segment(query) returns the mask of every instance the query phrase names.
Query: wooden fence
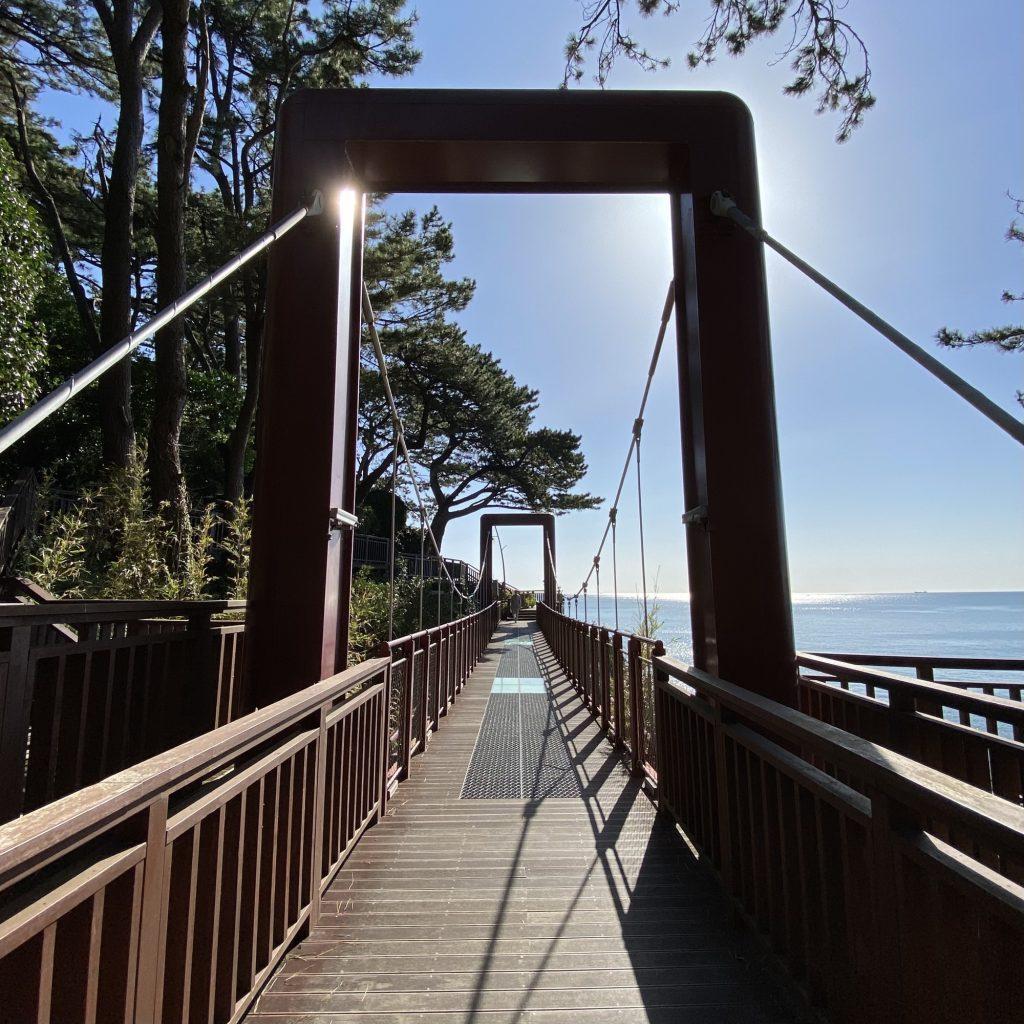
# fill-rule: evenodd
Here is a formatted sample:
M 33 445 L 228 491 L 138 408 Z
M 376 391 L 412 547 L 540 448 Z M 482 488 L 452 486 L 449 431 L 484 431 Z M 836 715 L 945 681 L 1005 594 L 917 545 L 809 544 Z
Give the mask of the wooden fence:
M 300 930 L 317 921 L 322 893 L 366 828 L 382 813 L 388 792 L 391 659 L 377 657 L 0 827 L 0 1020 L 46 1024 L 113 1022 L 216 1024 L 238 1021 Z M 495 605 L 466 620 L 457 640 L 447 637 L 452 674 L 442 678 L 458 692 L 496 624 Z
M 1024 1000 L 1024 978 L 1017 965 L 1024 934 L 1024 809 L 876 744 L 665 657 L 655 657 L 660 806 L 672 814 L 719 878 L 738 910 L 810 996 L 835 1022 L 919 1022 L 1018 1019 Z
M 214 622 L 211 615 L 239 605 L 227 602 L 63 602 L 0 605 L 0 717 L 0 822 L 11 819 L 231 720 L 252 709 L 241 685 L 243 622 Z
M 657 779 L 656 723 L 654 713 L 652 656 L 664 654 L 664 647 L 660 641 L 588 624 L 564 615 L 544 604 L 539 604 L 537 610 L 538 622 L 556 659 L 586 705 L 614 744 L 629 754 L 634 773 L 646 775 L 653 785 Z
M 499 611 L 496 602 L 487 611 L 474 613 L 457 620 L 392 641 L 384 647 L 392 662 L 392 682 L 387 776 L 390 790 L 409 775 L 412 756 L 424 749 L 431 733 L 438 729 L 442 720 L 448 713 L 497 624 Z
M 800 653 L 797 660 L 800 667 L 799 708 L 815 718 L 882 745 L 1017 804 L 1024 804 L 1024 706 L 1021 700 L 998 696 L 994 692 L 1014 687 L 1014 683 L 970 683 L 917 679 L 834 658 Z M 999 671 L 1019 671 L 1020 662 L 1005 662 Z M 980 667 L 998 665 L 999 661 L 975 659 Z M 927 659 L 929 669 L 940 659 Z M 910 659 L 894 659 L 908 666 Z

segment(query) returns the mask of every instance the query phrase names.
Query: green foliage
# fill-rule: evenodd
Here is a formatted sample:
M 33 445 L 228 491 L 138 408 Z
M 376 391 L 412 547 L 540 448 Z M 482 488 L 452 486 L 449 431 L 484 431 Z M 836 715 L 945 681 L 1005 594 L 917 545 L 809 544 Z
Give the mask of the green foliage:
M 52 284 L 44 235 L 13 171 L 13 156 L 6 142 L 0 139 L 0 345 L 4 354 L 0 364 L 0 420 L 7 421 L 23 410 L 37 396 L 40 375 L 46 361 L 46 332 L 36 313 L 43 288 Z
M 252 532 L 252 502 L 243 496 L 237 503 L 229 508 L 229 515 L 226 522 L 225 536 L 222 545 L 228 559 L 231 583 L 228 595 L 231 600 L 247 600 Z
M 633 621 L 632 630 L 634 634 L 653 639 L 657 639 L 665 624 L 664 616 L 658 592 L 658 578 L 656 575 L 652 592 L 648 595 L 646 605 L 646 617 L 645 615 L 644 604 L 642 595 L 636 595 L 636 613 Z
M 22 554 L 19 572 L 60 596 L 87 599 L 156 600 L 196 600 L 211 596 L 215 589 L 224 589 L 213 573 L 215 557 L 214 535 L 221 521 L 211 505 L 202 510 L 180 540 L 169 533 L 162 509 L 153 510 L 146 479 L 145 452 L 136 450 L 127 468 L 110 468 L 98 488 L 84 493 L 70 508 L 44 512 L 32 540 Z M 232 568 L 231 589 L 245 591 L 239 575 L 248 571 L 249 514 L 248 507 L 225 528 L 233 546 L 230 552 Z M 39 503 L 44 509 L 49 505 L 45 485 Z
M 85 577 L 87 554 L 86 540 L 91 509 L 91 497 L 87 497 L 70 510 L 45 516 L 32 545 L 23 560 L 23 573 L 59 598 L 82 598 L 86 596 Z
M 349 649 L 353 662 L 359 662 L 372 655 L 379 645 L 388 640 L 389 598 L 389 582 L 368 566 L 363 566 L 354 574 L 352 587 Z M 446 622 L 467 612 L 460 603 L 458 597 L 453 598 L 449 585 L 445 582 L 440 584 L 440 602 L 438 598 L 438 580 L 425 580 L 422 605 L 424 617 L 420 618 L 420 578 L 402 573 L 397 576 L 395 582 L 394 621 L 392 637 L 401 637 Z
M 965 335 L 962 331 L 946 327 L 939 330 L 936 336 L 938 343 L 942 346 L 950 348 L 973 347 L 979 345 L 993 346 L 1000 351 L 1009 353 L 1024 352 L 1024 324 L 1016 323 L 975 331 Z M 1006 240 L 1024 244 L 1024 229 L 1015 217 L 1006 233 Z M 1024 293 L 1004 290 L 1001 297 L 1003 303 L 1024 302 Z M 1018 216 L 1024 216 L 1024 201 L 1010 196 Z M 1016 396 L 1019 403 L 1024 406 L 1024 391 L 1018 390 Z
M 710 0 L 711 10 L 706 29 L 686 58 L 691 70 L 713 62 L 721 49 L 733 57 L 744 54 L 751 43 L 784 30 L 788 36 L 780 58 L 790 58 L 793 77 L 783 90 L 786 95 L 801 96 L 817 90 L 817 112 L 839 112 L 842 116 L 835 140 L 846 141 L 876 101 L 870 90 L 871 69 L 865 44 L 854 28 L 839 15 L 845 5 L 839 0 Z M 618 58 L 627 60 L 647 71 L 663 70 L 671 64 L 667 58 L 654 55 L 635 39 L 623 19 L 628 0 L 581 0 L 582 24 L 566 41 L 563 86 L 583 79 L 589 56 L 596 51 L 596 82 L 603 87 Z M 681 8 L 681 0 L 634 0 L 641 18 L 674 14 Z

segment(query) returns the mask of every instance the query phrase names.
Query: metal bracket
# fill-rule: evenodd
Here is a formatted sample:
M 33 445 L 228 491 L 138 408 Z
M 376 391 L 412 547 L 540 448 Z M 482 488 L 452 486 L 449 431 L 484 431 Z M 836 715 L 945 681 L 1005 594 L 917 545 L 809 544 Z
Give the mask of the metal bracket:
M 713 215 L 721 217 L 730 217 L 730 211 L 736 208 L 736 204 L 728 192 L 718 190 L 712 194 L 710 202 L 710 208 Z
M 354 514 L 340 508 L 335 507 L 331 507 L 329 511 L 329 531 L 341 530 L 346 528 L 350 528 L 354 529 L 358 524 L 358 519 Z
M 700 505 L 683 513 L 681 517 L 682 524 L 685 526 L 695 524 L 707 526 L 708 520 L 708 510 L 706 505 Z
M 323 195 L 320 189 L 312 191 L 308 205 L 307 216 L 310 217 L 317 216 L 323 213 L 324 208 Z
M 644 424 L 644 420 L 642 417 L 638 417 L 634 422 L 633 429 L 633 436 L 639 439 Z

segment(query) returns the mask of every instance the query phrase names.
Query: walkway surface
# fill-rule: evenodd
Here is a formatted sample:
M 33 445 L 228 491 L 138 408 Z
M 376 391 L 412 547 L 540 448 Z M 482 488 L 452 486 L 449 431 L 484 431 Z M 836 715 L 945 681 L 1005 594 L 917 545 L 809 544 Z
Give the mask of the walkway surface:
M 367 833 L 329 888 L 318 928 L 291 952 L 250 1013 L 251 1024 L 632 1024 L 745 1024 L 801 1020 L 782 988 L 761 968 L 754 948 L 734 925 L 715 887 L 674 828 L 655 809 L 594 724 L 532 623 L 503 623 L 456 704 L 396 794 L 385 820 Z

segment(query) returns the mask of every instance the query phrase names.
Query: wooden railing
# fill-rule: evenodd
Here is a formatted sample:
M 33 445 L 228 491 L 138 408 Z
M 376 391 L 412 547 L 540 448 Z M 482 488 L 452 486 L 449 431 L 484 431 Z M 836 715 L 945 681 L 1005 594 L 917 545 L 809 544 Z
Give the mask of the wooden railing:
M 0 604 L 0 821 L 9 820 L 249 712 L 251 705 L 241 685 L 243 622 L 213 622 L 213 614 L 242 605 L 228 602 L 172 602 L 62 601 L 38 605 Z
M 1024 701 L 1024 659 L 931 656 L 814 652 L 815 656 L 856 665 L 887 669 L 913 669 L 917 679 L 928 682 L 936 682 L 992 696 L 1001 696 L 1011 700 Z M 960 677 L 948 675 L 951 671 L 959 673 Z M 972 674 L 967 678 L 962 677 L 967 673 Z
M 657 751 L 654 706 L 652 656 L 664 654 L 664 645 L 659 641 L 619 631 L 598 627 L 564 615 L 542 603 L 537 606 L 538 623 L 555 658 L 605 733 L 619 747 L 629 753 L 633 770 L 637 775 L 643 773 L 655 784 L 657 777 Z
M 655 656 L 659 806 L 674 816 L 705 860 L 715 870 L 737 909 L 809 995 L 836 1022 L 1009 1021 L 1020 1017 L 1024 991 L 1018 960 L 1024 937 L 1024 809 L 885 748 L 663 656 Z
M 1019 805 L 1024 802 L 1024 702 L 984 692 L 974 692 L 961 684 L 917 679 L 834 658 L 800 653 L 797 660 L 801 669 L 799 691 L 801 709 L 815 718 L 882 745 Z M 991 689 L 1005 689 L 1005 684 L 994 683 L 981 685 Z M 926 667 L 932 670 L 940 659 L 927 659 Z M 979 667 L 996 663 L 979 659 Z M 904 665 L 910 665 L 912 659 L 902 659 Z M 964 667 L 960 658 L 955 667 Z
M 12 1021 L 227 1024 L 239 1020 L 294 938 L 318 919 L 322 894 L 365 830 L 383 813 L 389 787 L 390 658 L 375 658 L 0 827 L 0 1018 Z M 487 641 L 496 609 L 492 605 L 439 643 L 452 673 L 438 677 L 457 691 Z
M 425 748 L 431 733 L 438 729 L 442 718 L 447 715 L 498 624 L 499 606 L 497 601 L 487 608 L 454 621 L 392 641 L 384 646 L 392 660 L 388 770 L 389 789 L 408 776 L 413 755 Z

